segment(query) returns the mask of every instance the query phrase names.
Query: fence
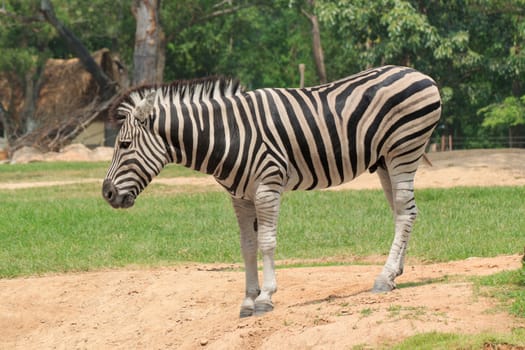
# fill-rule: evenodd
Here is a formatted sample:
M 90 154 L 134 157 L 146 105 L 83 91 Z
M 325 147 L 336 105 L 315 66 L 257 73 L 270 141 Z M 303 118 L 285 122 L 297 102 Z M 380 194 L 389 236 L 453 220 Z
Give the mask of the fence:
M 433 151 L 461 150 L 465 149 L 496 148 L 525 148 L 525 136 L 501 136 L 479 137 L 454 137 L 451 135 L 442 135 L 439 139 L 435 139 L 430 148 Z

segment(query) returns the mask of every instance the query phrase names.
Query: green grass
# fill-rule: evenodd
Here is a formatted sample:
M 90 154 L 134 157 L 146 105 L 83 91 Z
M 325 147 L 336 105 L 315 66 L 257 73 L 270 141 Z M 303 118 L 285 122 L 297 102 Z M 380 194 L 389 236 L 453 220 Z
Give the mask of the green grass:
M 0 183 L 11 182 L 38 181 L 52 181 L 57 180 L 57 176 L 61 180 L 74 180 L 90 178 L 103 178 L 108 166 L 108 162 L 96 162 L 92 163 L 84 162 L 37 162 L 25 164 L 15 164 L 11 165 L 7 164 L 0 165 Z
M 201 194 L 189 194 L 173 197 L 161 195 L 155 196 L 145 194 L 136 207 L 128 210 L 114 210 L 105 203 L 100 195 L 100 185 L 92 184 L 8 191 L 0 191 L 2 200 L 0 216 L 2 227 L 0 234 L 0 276 L 13 276 L 54 271 L 86 270 L 103 267 L 122 266 L 129 264 L 159 264 L 177 261 L 238 261 L 237 235 L 233 213 L 229 213 L 229 199 L 221 193 Z M 202 215 L 203 209 L 208 215 Z
M 500 299 L 504 307 L 511 313 L 519 317 L 525 318 L 525 262 L 520 270 L 506 271 L 488 276 L 478 278 L 475 282 L 478 290 L 481 294 Z
M 461 259 L 473 256 L 490 256 L 520 252 L 523 247 L 523 229 L 525 225 L 525 202 L 525 186 L 511 188 L 467 188 L 418 190 L 416 194 L 420 213 L 409 246 L 409 255 L 431 261 L 443 261 Z M 282 205 L 279 242 L 279 249 L 283 249 L 298 258 L 306 258 L 314 256 L 388 254 L 394 230 L 392 216 L 381 191 L 347 191 L 345 192 L 329 192 L 291 193 L 286 195 Z
M 36 181 L 75 180 L 88 179 L 103 179 L 109 166 L 109 162 L 37 162 L 25 164 L 0 164 L 0 183 L 13 182 Z M 202 174 L 178 165 L 168 164 L 158 177 L 202 176 Z
M 100 184 L 87 184 L 0 191 L 1 204 L 0 217 L 0 276 L 7 277 L 39 273 L 84 270 L 133 264 L 157 265 L 182 261 L 213 262 L 241 262 L 237 225 L 228 195 L 222 192 L 170 194 L 170 187 L 153 184 L 138 199 L 135 206 L 128 210 L 114 210 L 100 197 Z M 409 256 L 431 261 L 441 261 L 461 259 L 473 256 L 490 256 L 520 252 L 523 247 L 524 207 L 525 187 L 507 188 L 465 188 L 417 191 L 420 213 L 409 248 Z M 393 235 L 392 216 L 381 191 L 360 191 L 328 192 L 324 191 L 287 193 L 283 200 L 279 225 L 277 259 L 318 258 L 336 256 L 348 256 L 387 255 Z
M 525 328 L 516 328 L 511 333 L 505 335 L 484 333 L 472 335 L 432 332 L 419 334 L 411 337 L 398 344 L 385 346 L 385 349 L 400 350 L 410 350 L 414 349 L 423 350 L 427 350 L 472 349 L 483 349 L 485 344 L 502 344 L 525 345 Z

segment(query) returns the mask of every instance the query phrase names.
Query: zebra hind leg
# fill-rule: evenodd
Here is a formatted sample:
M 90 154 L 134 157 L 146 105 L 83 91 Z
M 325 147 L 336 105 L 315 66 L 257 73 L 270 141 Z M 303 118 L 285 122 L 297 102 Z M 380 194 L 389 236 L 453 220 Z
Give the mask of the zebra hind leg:
M 417 209 L 414 196 L 414 178 L 415 172 L 390 175 L 390 180 L 392 192 L 392 200 L 395 224 L 395 234 L 389 255 L 381 273 L 376 279 L 373 288 L 372 292 L 383 292 L 390 291 L 395 288 L 395 284 L 394 279 L 403 273 L 404 259 L 408 243 L 417 214 Z M 386 178 L 382 180 L 383 187 L 386 183 Z
M 241 305 L 240 314 L 241 318 L 253 316 L 255 312 L 255 299 L 259 296 L 260 292 L 257 267 L 257 251 L 258 247 L 257 238 L 257 222 L 255 206 L 252 201 L 234 198 L 232 198 L 232 202 L 237 218 L 240 229 L 240 241 L 245 267 L 245 297 Z

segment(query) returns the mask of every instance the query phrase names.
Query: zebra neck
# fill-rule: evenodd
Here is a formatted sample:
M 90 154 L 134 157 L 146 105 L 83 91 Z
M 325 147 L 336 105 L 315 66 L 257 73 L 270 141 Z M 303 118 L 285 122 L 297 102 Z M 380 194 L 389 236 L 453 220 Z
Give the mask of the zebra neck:
M 227 160 L 229 151 L 233 147 L 238 147 L 238 127 L 229 116 L 232 112 L 232 101 L 226 98 L 219 100 L 204 101 L 199 103 L 177 103 L 170 106 L 170 116 L 167 121 L 164 136 L 172 148 L 173 152 L 172 158 L 175 163 L 208 174 L 219 176 L 222 171 L 223 163 Z

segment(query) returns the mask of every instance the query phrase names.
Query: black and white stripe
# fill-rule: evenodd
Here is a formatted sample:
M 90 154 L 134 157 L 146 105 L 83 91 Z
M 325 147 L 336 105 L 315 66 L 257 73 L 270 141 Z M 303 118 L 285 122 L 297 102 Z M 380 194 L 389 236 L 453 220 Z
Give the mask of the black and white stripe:
M 396 218 L 396 236 L 389 259 L 382 274 L 376 281 L 375 290 L 393 289 L 395 276 L 402 272 L 403 256 L 416 212 L 413 190 L 413 178 L 424 149 L 440 117 L 441 101 L 435 82 L 427 76 L 411 68 L 390 66 L 369 70 L 328 84 L 302 89 L 270 88 L 244 92 L 235 80 L 216 78 L 177 83 L 156 87 L 142 87 L 127 94 L 118 102 L 114 113 L 124 120 L 115 149 L 115 155 L 106 177 L 103 194 L 114 207 L 128 207 L 165 164 L 172 162 L 212 175 L 232 196 L 241 229 L 242 243 L 247 236 L 254 235 L 263 254 L 273 254 L 280 194 L 287 190 L 313 190 L 338 185 L 351 180 L 366 171 L 377 171 Z M 262 312 L 268 311 L 271 292 L 273 259 L 265 269 L 266 296 L 254 296 L 259 284 L 247 286 L 247 291 L 256 306 L 243 304 L 244 311 L 261 304 Z M 255 232 L 245 232 L 250 225 L 244 222 L 249 216 Z M 254 276 L 246 276 L 253 284 Z M 247 272 L 253 270 L 247 265 Z

